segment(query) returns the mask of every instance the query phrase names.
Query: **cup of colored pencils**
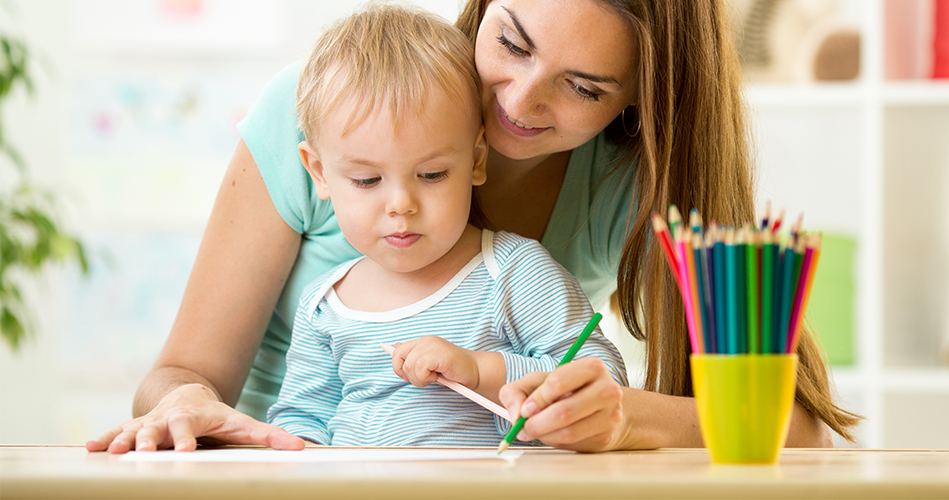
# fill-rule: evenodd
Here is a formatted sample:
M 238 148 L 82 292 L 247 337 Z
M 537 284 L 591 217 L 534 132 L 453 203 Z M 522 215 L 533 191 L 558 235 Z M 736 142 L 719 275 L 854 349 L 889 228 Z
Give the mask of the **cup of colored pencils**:
M 669 210 L 668 222 L 658 214 L 653 214 L 653 227 L 682 297 L 692 355 L 691 362 L 693 386 L 703 438 L 714 463 L 774 463 L 785 442 L 796 385 L 797 358 L 795 354 L 820 250 L 820 234 L 808 234 L 801 230 L 801 217 L 794 223 L 787 235 L 779 233 L 784 213 L 772 220 L 768 209 L 760 225 L 747 224 L 741 227 L 724 227 L 713 223 L 704 228 L 699 212 L 693 209 L 686 224 L 677 208 L 673 205 Z

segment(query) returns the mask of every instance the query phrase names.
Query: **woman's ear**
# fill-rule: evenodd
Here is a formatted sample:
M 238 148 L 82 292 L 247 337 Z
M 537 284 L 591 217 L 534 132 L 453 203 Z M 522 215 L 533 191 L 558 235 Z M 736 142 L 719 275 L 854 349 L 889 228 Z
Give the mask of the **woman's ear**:
M 484 126 L 481 124 L 476 140 L 474 150 L 474 160 L 472 182 L 472 186 L 480 186 L 486 182 L 486 165 L 488 153 L 488 148 L 484 134 Z
M 303 141 L 298 146 L 301 162 L 310 175 L 314 183 L 317 194 L 319 198 L 325 200 L 330 199 L 330 192 L 324 176 L 323 167 L 318 155 L 307 141 Z

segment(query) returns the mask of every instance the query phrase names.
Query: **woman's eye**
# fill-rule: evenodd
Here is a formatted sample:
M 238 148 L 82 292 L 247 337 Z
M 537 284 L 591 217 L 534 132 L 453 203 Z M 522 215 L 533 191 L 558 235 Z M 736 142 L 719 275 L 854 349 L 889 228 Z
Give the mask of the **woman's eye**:
M 571 86 L 577 94 L 579 96 L 583 99 L 591 99 L 598 102 L 601 94 L 590 90 L 575 83 L 571 82 L 570 84 Z
M 436 182 L 442 180 L 448 176 L 447 170 L 445 171 L 426 173 L 420 174 L 420 178 L 426 181 L 432 182 Z
M 497 38 L 498 43 L 506 48 L 511 54 L 518 56 L 522 56 L 527 54 L 527 52 L 519 47 L 502 35 L 499 35 Z
M 355 178 L 351 179 L 351 183 L 355 186 L 359 188 L 368 188 L 373 186 L 378 183 L 382 179 L 379 177 L 375 177 L 371 178 L 357 179 Z

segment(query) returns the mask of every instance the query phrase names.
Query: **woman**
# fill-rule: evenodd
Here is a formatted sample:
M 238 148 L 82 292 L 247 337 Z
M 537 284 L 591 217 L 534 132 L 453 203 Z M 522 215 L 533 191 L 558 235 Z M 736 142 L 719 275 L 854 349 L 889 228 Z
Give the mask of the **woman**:
M 576 275 L 594 304 L 600 304 L 616 289 L 624 323 L 648 347 L 645 391 L 616 385 L 597 361 L 580 360 L 547 374 L 531 374 L 501 390 L 506 407 L 531 416 L 521 437 L 564 448 L 588 451 L 701 445 L 688 368 L 688 350 L 682 306 L 658 248 L 649 237 L 649 214 L 673 203 L 686 210 L 695 207 L 706 217 L 731 226 L 753 219 L 752 179 L 742 107 L 740 74 L 723 5 L 716 0 L 469 0 L 456 24 L 474 43 L 476 64 L 482 80 L 485 131 L 490 147 L 487 182 L 476 191 L 487 225 L 540 240 L 557 260 Z M 176 321 L 156 365 L 141 384 L 133 406 L 136 417 L 86 445 L 91 450 L 195 449 L 197 437 L 216 442 L 259 444 L 284 449 L 301 449 L 303 442 L 228 405 L 259 416 L 278 391 L 298 284 L 308 282 L 320 267 L 350 259 L 353 250 L 340 239 L 334 217 L 310 199 L 305 170 L 284 155 L 300 141 L 292 111 L 293 67 L 275 79 L 241 127 L 242 140 L 225 175 Z M 822 360 L 810 334 L 801 341 L 799 387 L 787 445 L 830 446 L 830 428 L 846 437 L 858 418 L 832 405 Z

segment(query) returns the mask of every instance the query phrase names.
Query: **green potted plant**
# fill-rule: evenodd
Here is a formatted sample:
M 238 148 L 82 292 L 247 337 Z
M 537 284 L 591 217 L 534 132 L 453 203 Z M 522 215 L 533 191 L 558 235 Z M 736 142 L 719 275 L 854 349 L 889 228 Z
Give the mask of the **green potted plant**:
M 53 193 L 32 183 L 25 162 L 13 146 L 8 143 L 4 133 L 6 125 L 3 121 L 2 107 L 11 97 L 11 91 L 21 85 L 32 97 L 34 89 L 29 71 L 30 55 L 24 42 L 0 32 L 0 179 L 0 292 L 0 335 L 13 350 L 18 349 L 24 339 L 36 332 L 33 318 L 21 288 L 23 281 L 40 273 L 50 263 L 78 262 L 84 275 L 89 272 L 84 246 L 78 238 L 63 230 L 56 216 L 56 198 Z

